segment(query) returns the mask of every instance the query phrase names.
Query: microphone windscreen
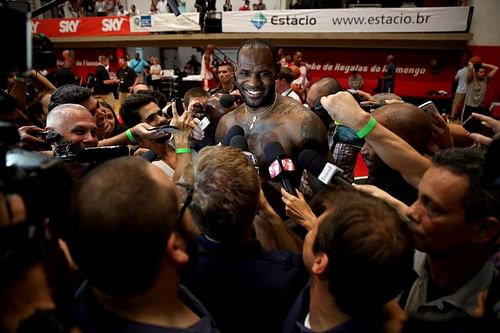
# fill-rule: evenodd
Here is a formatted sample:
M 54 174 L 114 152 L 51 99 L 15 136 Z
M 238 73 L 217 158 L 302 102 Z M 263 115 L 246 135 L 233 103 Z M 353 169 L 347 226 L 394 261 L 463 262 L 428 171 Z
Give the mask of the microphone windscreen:
M 273 141 L 264 147 L 264 153 L 267 161 L 270 163 L 277 157 L 287 156 L 283 148 L 279 142 L 275 141 Z
M 225 146 L 229 146 L 230 144 L 230 140 L 235 136 L 239 135 L 244 136 L 244 131 L 242 127 L 238 125 L 234 125 L 236 126 L 231 127 L 228 131 L 224 137 L 221 142 L 221 144 Z
M 89 147 L 81 149 L 76 152 L 76 160 L 80 163 L 101 162 L 115 158 L 124 156 L 128 156 L 130 152 L 128 146 L 107 146 L 103 147 Z
M 224 94 L 220 97 L 219 101 L 220 105 L 224 108 L 230 108 L 234 105 L 235 101 L 235 99 L 233 95 L 228 94 Z
M 328 162 L 324 156 L 313 150 L 309 149 L 305 149 L 299 154 L 298 161 L 299 167 L 306 170 L 312 175 L 318 178 L 322 182 L 328 185 L 333 181 L 334 183 L 344 185 L 348 185 L 352 184 L 347 180 L 341 177 L 343 170 L 337 166 L 333 164 Z
M 243 151 L 249 151 L 249 149 L 247 141 L 244 136 L 240 135 L 238 135 L 231 138 L 229 146 L 241 149 Z
M 311 163 L 319 154 L 315 151 L 310 149 L 306 149 L 302 151 L 301 151 L 298 157 L 298 164 L 301 169 L 305 169 L 308 170 Z
M 309 168 L 307 169 L 306 170 L 316 177 L 319 177 L 325 167 L 327 163 L 327 160 L 322 156 L 318 154 L 318 156 L 313 159 L 309 165 Z

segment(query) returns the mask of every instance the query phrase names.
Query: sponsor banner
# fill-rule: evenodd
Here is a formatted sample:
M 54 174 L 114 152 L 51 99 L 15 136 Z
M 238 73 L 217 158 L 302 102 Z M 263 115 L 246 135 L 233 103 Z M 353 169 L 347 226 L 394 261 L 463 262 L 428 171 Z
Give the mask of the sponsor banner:
M 438 7 L 424 8 L 362 8 L 340 9 L 302 10 L 246 11 L 230 12 L 223 12 L 223 32 L 287 32 L 291 33 L 316 32 L 462 32 L 466 31 L 470 7 Z
M 107 17 L 94 17 L 76 18 L 72 19 L 68 18 L 62 19 L 32 19 L 32 33 L 42 33 L 49 37 L 61 37 L 94 36 L 121 35 L 130 35 L 130 18 L 125 16 L 115 17 L 105 16 Z
M 310 71 L 310 77 L 314 81 L 324 77 L 334 77 L 340 82 L 343 88 L 349 88 L 348 81 L 349 76 L 355 71 L 362 76 L 364 83 L 362 89 L 370 93 L 377 87 L 379 78 L 384 75 L 386 68 L 386 59 L 389 54 L 393 55 L 396 71 L 394 93 L 403 96 L 438 96 L 444 98 L 450 98 L 452 93 L 451 89 L 455 73 L 459 69 L 460 59 L 462 51 L 458 50 L 431 50 L 355 49 L 299 48 L 303 55 L 303 60 L 307 65 Z M 285 54 L 292 56 L 297 48 L 284 48 Z
M 199 13 L 195 12 L 191 13 L 184 13 L 178 16 L 171 14 L 165 14 L 145 15 L 135 16 L 131 18 L 131 24 L 130 28 L 132 32 L 156 32 L 179 31 L 200 31 L 199 20 Z

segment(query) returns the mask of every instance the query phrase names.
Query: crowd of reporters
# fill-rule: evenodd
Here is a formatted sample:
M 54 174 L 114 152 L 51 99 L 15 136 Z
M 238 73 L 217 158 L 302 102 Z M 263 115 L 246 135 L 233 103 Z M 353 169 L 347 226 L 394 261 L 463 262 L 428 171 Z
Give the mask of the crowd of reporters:
M 308 113 L 323 126 L 321 133 L 332 132 L 328 152 L 311 147 L 289 155 L 278 141 L 261 142 L 266 161 L 258 160 L 245 141 L 258 118 L 254 117 L 249 129 L 233 125 L 220 137 L 219 122 L 226 114 L 246 109 L 239 91 L 208 93 L 199 87 L 189 90 L 178 103 L 139 83 L 117 109 L 93 96 L 88 88 L 70 84 L 55 88 L 35 71 L 31 77 L 12 80 L 8 93 L 1 92 L 1 132 L 0 320 L 1 332 L 74 331 L 92 332 L 129 331 L 262 332 L 295 332 L 332 331 L 340 327 L 350 332 L 417 332 L 423 327 L 472 332 L 498 329 L 499 280 L 494 266 L 499 234 L 499 169 L 500 122 L 486 115 L 473 114 L 486 127 L 482 134 L 469 135 L 459 124 L 449 124 L 444 115 L 428 114 L 394 96 L 372 96 L 361 91 L 345 93 L 334 78 L 320 80 L 307 88 Z M 363 155 L 370 173 L 367 181 L 353 181 L 357 150 Z M 266 198 L 264 188 L 282 186 L 279 203 Z M 303 108 L 299 102 L 287 100 L 285 104 Z

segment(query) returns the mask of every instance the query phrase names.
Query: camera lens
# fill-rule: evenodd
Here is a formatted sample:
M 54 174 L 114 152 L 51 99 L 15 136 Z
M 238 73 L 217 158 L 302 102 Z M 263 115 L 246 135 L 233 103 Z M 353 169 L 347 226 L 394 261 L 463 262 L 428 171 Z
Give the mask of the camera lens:
M 204 113 L 205 109 L 205 108 L 202 104 L 198 103 L 193 105 L 193 113 Z

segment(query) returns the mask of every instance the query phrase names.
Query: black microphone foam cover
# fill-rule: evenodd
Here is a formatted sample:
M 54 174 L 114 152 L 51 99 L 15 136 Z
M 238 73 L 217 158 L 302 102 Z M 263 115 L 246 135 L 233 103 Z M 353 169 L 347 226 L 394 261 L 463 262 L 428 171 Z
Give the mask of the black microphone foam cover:
M 308 170 L 311 163 L 319 154 L 315 151 L 310 149 L 306 149 L 301 152 L 300 153 L 298 157 L 298 164 L 301 169 L 305 169 Z
M 221 144 L 225 146 L 229 146 L 231 138 L 238 135 L 244 136 L 244 131 L 242 127 L 238 125 L 233 125 L 228 131 L 224 137 L 221 142 Z
M 231 138 L 230 143 L 229 145 L 232 147 L 238 148 L 242 150 L 243 151 L 249 151 L 249 149 L 247 141 L 244 136 L 240 135 L 238 135 Z
M 281 144 L 277 141 L 273 141 L 264 147 L 264 152 L 267 162 L 270 163 L 277 157 L 287 156 Z
M 328 162 L 324 156 L 313 150 L 309 149 L 305 149 L 299 154 L 298 161 L 299 167 L 306 170 L 311 174 L 327 185 L 331 183 L 332 181 L 337 184 L 350 185 L 350 182 L 345 179 L 340 175 L 337 175 L 337 173 L 342 173 L 342 169 L 333 164 Z
M 235 99 L 233 95 L 228 94 L 224 94 L 220 97 L 219 101 L 220 105 L 224 108 L 230 108 L 234 105 L 235 101 Z
M 317 177 L 321 174 L 324 168 L 327 163 L 327 160 L 322 156 L 318 154 L 318 156 L 311 161 L 308 171 L 312 174 Z

